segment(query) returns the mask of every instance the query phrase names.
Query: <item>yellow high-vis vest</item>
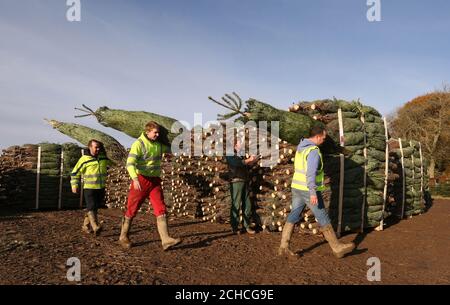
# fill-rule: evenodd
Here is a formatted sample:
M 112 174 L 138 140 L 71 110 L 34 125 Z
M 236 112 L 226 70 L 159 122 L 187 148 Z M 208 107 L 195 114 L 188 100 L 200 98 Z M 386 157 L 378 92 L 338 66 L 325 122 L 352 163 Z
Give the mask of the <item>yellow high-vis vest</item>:
M 161 173 L 161 164 L 162 154 L 168 151 L 167 147 L 156 141 L 150 141 L 143 132 L 140 137 L 132 144 L 127 160 L 126 167 L 129 174 L 132 179 L 137 178 L 139 174 L 144 176 L 151 177 L 160 177 Z
M 71 187 L 78 187 L 80 180 L 81 176 L 83 176 L 84 182 L 83 189 L 101 189 L 105 188 L 106 184 L 107 171 L 107 167 L 110 163 L 110 160 L 103 155 L 99 155 L 98 158 L 94 157 L 90 155 L 83 155 L 79 160 L 73 169 L 71 173 Z
M 306 148 L 300 152 L 297 151 L 295 157 L 294 166 L 295 170 L 291 186 L 293 188 L 304 191 L 309 191 L 307 183 L 307 158 L 310 152 L 317 149 L 320 159 L 320 165 L 317 170 L 315 179 L 316 185 L 316 191 L 321 191 L 325 190 L 324 182 L 324 178 L 323 161 L 322 155 L 318 146 L 313 145 Z

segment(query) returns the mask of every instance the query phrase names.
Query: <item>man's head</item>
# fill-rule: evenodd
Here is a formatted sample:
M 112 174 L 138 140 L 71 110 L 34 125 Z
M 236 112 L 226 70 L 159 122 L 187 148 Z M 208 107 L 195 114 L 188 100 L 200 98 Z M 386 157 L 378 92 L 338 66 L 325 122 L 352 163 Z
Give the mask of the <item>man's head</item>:
M 158 138 L 160 129 L 160 127 L 156 122 L 152 121 L 151 121 L 147 123 L 145 127 L 145 134 L 149 140 L 154 141 Z
M 315 124 L 310 130 L 308 139 L 314 143 L 316 145 L 320 145 L 325 141 L 327 134 L 324 126 L 319 124 Z
M 88 146 L 90 154 L 95 157 L 99 155 L 100 151 L 104 150 L 103 149 L 103 145 L 100 141 L 93 139 L 92 139 L 88 142 Z

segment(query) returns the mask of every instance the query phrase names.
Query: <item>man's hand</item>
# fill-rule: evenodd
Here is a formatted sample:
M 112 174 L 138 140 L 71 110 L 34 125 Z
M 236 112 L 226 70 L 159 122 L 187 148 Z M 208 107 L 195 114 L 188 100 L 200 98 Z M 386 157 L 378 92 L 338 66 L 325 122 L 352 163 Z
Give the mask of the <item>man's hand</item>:
M 252 164 L 258 161 L 258 157 L 253 155 L 251 156 L 245 160 L 245 163 L 248 164 Z
M 310 203 L 313 205 L 317 205 L 318 201 L 318 199 L 316 195 L 310 195 Z
M 77 194 L 78 192 L 78 188 L 76 187 L 72 187 L 72 193 Z
M 138 179 L 133 179 L 133 185 L 134 189 L 139 191 L 143 190 L 141 188 L 141 186 Z

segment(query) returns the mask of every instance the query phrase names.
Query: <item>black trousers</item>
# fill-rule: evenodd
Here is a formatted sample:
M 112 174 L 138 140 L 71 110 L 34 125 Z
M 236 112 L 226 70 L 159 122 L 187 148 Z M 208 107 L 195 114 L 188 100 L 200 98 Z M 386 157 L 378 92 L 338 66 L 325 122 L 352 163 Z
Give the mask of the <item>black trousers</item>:
M 96 212 L 99 208 L 104 206 L 105 204 L 105 189 L 85 189 L 83 190 L 84 194 L 84 198 L 86 203 L 86 207 L 87 211 L 92 211 Z

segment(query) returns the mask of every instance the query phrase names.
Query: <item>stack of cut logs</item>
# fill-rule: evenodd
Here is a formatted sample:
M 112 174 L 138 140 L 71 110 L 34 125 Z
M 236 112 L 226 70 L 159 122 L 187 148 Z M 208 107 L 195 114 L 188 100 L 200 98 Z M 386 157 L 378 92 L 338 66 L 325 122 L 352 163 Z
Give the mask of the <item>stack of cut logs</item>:
M 199 157 L 194 155 L 195 150 L 199 148 L 194 140 L 195 134 L 191 135 L 191 150 L 183 153 L 175 153 L 171 156 L 164 156 L 162 164 L 162 186 L 170 218 L 190 217 L 210 222 L 229 223 L 231 201 L 228 168 L 225 157 L 215 150 L 217 144 L 208 138 L 211 134 L 205 131 L 201 135 L 201 142 L 210 148 L 204 149 Z M 290 186 L 293 173 L 293 163 L 296 147 L 278 139 L 273 142 L 279 150 L 279 154 L 274 166 L 268 167 L 261 167 L 261 161 L 250 168 L 250 195 L 253 202 L 253 223 L 269 231 L 281 231 L 291 208 L 291 193 Z M 124 209 L 130 181 L 128 174 L 124 166 L 120 166 L 109 169 L 107 184 L 107 206 Z M 312 233 L 317 233 L 317 227 L 314 223 L 314 217 L 310 217 L 304 222 L 305 230 Z M 141 212 L 151 212 L 151 205 L 145 204 L 141 207 Z M 254 145 L 246 136 L 246 147 Z M 217 143 L 222 143 L 227 140 L 225 133 L 223 139 L 218 139 Z M 226 150 L 226 144 L 222 148 Z M 265 156 L 262 160 L 269 158 Z
M 309 116 L 325 124 L 329 136 L 321 148 L 324 158 L 325 184 L 327 188 L 323 193 L 324 202 L 334 226 L 343 231 L 377 226 L 392 213 L 397 213 L 399 202 L 405 202 L 402 206 L 402 215 L 409 215 L 423 211 L 424 191 L 427 187 L 425 166 L 419 152 L 420 145 L 415 142 L 403 142 L 403 172 L 400 161 L 401 157 L 395 142 L 389 143 L 390 159 L 386 160 L 386 145 L 387 133 L 381 115 L 374 109 L 356 102 L 321 100 L 313 102 L 301 102 L 291 106 L 290 111 Z M 233 145 L 225 132 L 221 138 L 211 132 L 215 129 L 226 128 L 224 124 L 199 130 L 194 128 L 187 140 L 191 147 L 183 146 L 181 152 L 163 156 L 162 169 L 162 186 L 170 218 L 188 217 L 210 222 L 229 222 L 231 200 L 226 151 Z M 76 198 L 70 198 L 69 172 L 75 164 L 81 153 L 81 148 L 73 144 L 40 144 L 34 145 L 13 146 L 4 151 L 0 159 L 0 204 L 14 204 L 23 203 L 25 207 L 33 206 L 36 196 L 37 149 L 41 145 L 41 206 L 55 207 L 61 174 L 64 179 L 63 197 L 70 201 L 69 207 L 76 203 Z M 264 143 L 278 151 L 277 160 L 269 167 L 263 167 L 263 162 L 269 159 L 271 155 L 263 155 L 256 165 L 250 166 L 250 196 L 253 203 L 253 223 L 268 231 L 281 231 L 291 209 L 292 196 L 290 187 L 294 170 L 294 159 L 297 147 L 268 134 L 261 135 L 257 127 L 245 127 L 245 146 L 247 154 Z M 125 209 L 130 183 L 130 179 L 124 162 L 109 168 L 106 186 L 106 203 L 107 207 Z M 309 210 L 305 210 L 300 225 L 301 232 L 318 233 L 318 226 L 316 220 Z M 148 202 L 139 211 L 150 213 L 152 209 Z M 67 151 L 61 173 L 61 151 Z M 249 135 L 256 132 L 260 141 L 249 140 Z M 403 182 L 407 184 L 403 195 Z M 344 171 L 340 170 L 342 159 Z M 387 174 L 387 160 L 390 170 Z
M 71 143 L 60 144 L 41 143 L 39 144 L 26 144 L 22 146 L 13 146 L 5 149 L 0 157 L 0 165 L 1 169 L 0 182 L 0 197 L 2 200 L 2 204 L 26 208 L 35 208 L 36 206 L 41 209 L 52 208 L 57 208 L 61 203 L 61 207 L 77 207 L 79 204 L 79 197 L 71 193 L 70 184 L 70 172 L 81 154 L 81 148 L 76 145 Z M 37 179 L 38 165 L 39 160 L 39 179 Z M 40 157 L 38 157 L 38 151 L 39 147 L 41 151 Z

